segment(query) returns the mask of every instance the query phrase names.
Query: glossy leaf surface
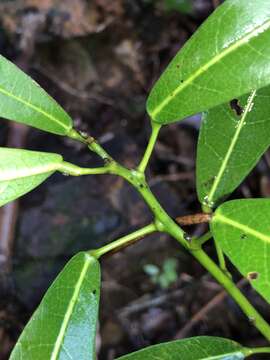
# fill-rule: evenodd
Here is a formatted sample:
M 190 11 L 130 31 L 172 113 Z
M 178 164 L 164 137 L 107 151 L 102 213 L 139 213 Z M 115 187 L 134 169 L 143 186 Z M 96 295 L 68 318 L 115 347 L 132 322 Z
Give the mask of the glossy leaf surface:
M 198 143 L 197 162 L 196 170 L 197 174 L 197 190 L 200 201 L 210 207 L 214 207 L 230 194 L 241 182 L 252 169 L 260 158 L 270 145 L 270 88 L 266 87 L 232 102 L 221 105 L 212 109 L 204 114 Z
M 0 117 L 19 122 L 49 132 L 60 135 L 65 135 L 72 129 L 72 121 L 68 114 L 33 80 L 12 63 L 0 55 Z
M 80 359 L 95 360 L 95 340 L 98 312 L 100 288 L 100 269 L 98 261 L 94 258 L 86 253 L 79 253 L 71 259 L 53 283 L 45 295 L 41 303 L 26 326 L 15 347 L 11 355 L 11 360 L 15 360 L 48 359 L 52 360 L 61 359 L 61 360 Z
M 242 274 L 250 280 L 252 286 L 270 303 L 270 216 L 270 199 L 245 199 L 230 201 L 221 205 L 216 211 L 211 222 L 211 229 L 215 239 L 221 247 L 223 251 Z
M 62 158 L 59 154 L 54 154 L 31 151 L 18 149 L 0 148 L 0 206 L 1 206 L 23 195 L 36 187 L 54 173 L 62 162 Z
M 215 337 L 206 337 L 197 337 L 160 344 L 148 347 L 139 351 L 127 355 L 117 359 L 120 360 L 162 360 L 166 359 L 175 360 L 238 360 L 244 359 L 247 352 L 247 350 L 237 343 L 226 339 Z
M 226 0 L 206 21 L 178 53 L 153 88 L 147 102 L 147 110 L 153 121 L 163 124 L 167 124 L 179 120 L 196 113 L 206 110 L 269 84 L 270 80 L 270 69 L 269 65 L 270 53 L 270 2 L 266 0 L 249 1 L 245 0 Z

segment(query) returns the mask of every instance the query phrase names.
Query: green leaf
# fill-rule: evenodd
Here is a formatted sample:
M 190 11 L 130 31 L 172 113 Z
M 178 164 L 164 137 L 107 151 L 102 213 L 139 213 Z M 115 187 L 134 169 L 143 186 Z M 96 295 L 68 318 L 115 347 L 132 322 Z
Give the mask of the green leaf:
M 55 280 L 45 295 L 41 303 L 26 326 L 13 351 L 10 358 L 12 360 L 48 359 L 52 360 L 61 359 L 83 359 L 95 360 L 95 339 L 99 304 L 100 284 L 100 267 L 98 262 L 94 257 L 82 252 L 72 258 Z
M 167 124 L 208 109 L 254 90 L 268 85 L 270 81 L 270 68 L 269 64 L 270 54 L 270 2 L 266 0 L 249 1 L 245 0 L 227 0 L 211 15 L 175 57 L 153 88 L 147 102 L 147 110 L 152 120 L 161 124 Z
M 270 144 L 270 86 L 254 92 L 249 95 L 242 97 L 238 100 L 234 100 L 234 109 L 227 103 L 214 108 L 204 114 L 199 139 L 197 157 L 197 190 L 200 201 L 206 206 L 213 207 L 227 197 L 241 182 L 252 169 Z
M 15 121 L 49 132 L 60 135 L 67 135 L 72 128 L 72 121 L 68 114 L 33 80 L 12 63 L 0 55 L 0 117 Z
M 242 274 L 250 280 L 252 286 L 270 303 L 270 230 L 270 199 L 244 199 L 238 200 L 230 201 L 221 205 L 216 211 L 211 222 L 211 230 L 215 239 L 218 243 L 223 251 Z
M 57 170 L 62 161 L 62 156 L 57 154 L 38 152 L 18 149 L 0 148 L 0 206 L 1 206 L 21 196 L 35 188 Z
M 162 360 L 166 359 L 175 360 L 222 360 L 239 360 L 244 359 L 248 351 L 239 344 L 233 341 L 221 338 L 204 336 L 202 337 L 197 337 L 160 344 L 148 347 L 139 351 L 132 353 L 122 357 L 118 358 L 118 360 Z

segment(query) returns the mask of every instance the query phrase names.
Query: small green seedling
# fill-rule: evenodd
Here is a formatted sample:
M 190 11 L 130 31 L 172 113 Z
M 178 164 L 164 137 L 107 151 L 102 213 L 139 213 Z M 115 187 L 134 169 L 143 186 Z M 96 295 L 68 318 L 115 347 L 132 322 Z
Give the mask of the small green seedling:
M 155 284 L 159 285 L 162 289 L 167 289 L 171 285 L 177 281 L 177 260 L 174 258 L 167 258 L 162 265 L 162 269 L 157 266 L 153 264 L 146 264 L 143 268 L 144 272 L 149 276 L 152 283 Z
M 228 197 L 251 171 L 270 144 L 270 2 L 266 0 L 227 0 L 210 16 L 179 52 L 154 86 L 147 100 L 147 111 L 151 120 L 152 132 L 146 151 L 139 165 L 134 170 L 123 167 L 105 151 L 95 139 L 74 129 L 72 119 L 43 89 L 4 57 L 0 57 L 0 117 L 15 121 L 61 136 L 65 136 L 82 143 L 104 160 L 104 166 L 97 168 L 82 168 L 64 161 L 61 155 L 14 149 L 0 148 L 0 205 L 6 204 L 31 190 L 56 171 L 75 176 L 97 174 L 111 174 L 122 177 L 136 189 L 153 213 L 153 220 L 150 224 L 99 249 L 82 252 L 73 257 L 54 281 L 22 333 L 11 355 L 11 360 L 48 359 L 75 359 L 86 360 L 95 359 L 95 339 L 100 290 L 100 271 L 99 258 L 109 252 L 118 250 L 153 232 L 169 234 L 201 264 L 227 291 L 258 330 L 266 340 L 270 342 L 270 326 L 237 287 L 227 270 L 224 254 L 265 300 L 270 304 L 270 199 L 245 199 L 226 201 Z M 188 236 L 178 224 L 167 214 L 149 188 L 144 174 L 161 128 L 166 125 L 203 111 L 197 154 L 197 194 L 205 217 L 209 222 L 209 231 L 199 238 Z M 243 359 L 257 353 L 270 353 L 270 347 L 258 348 L 247 348 L 227 339 L 212 337 L 198 337 L 152 346 L 119 359 L 172 359 L 191 360 L 214 359 Z M 213 238 L 217 250 L 218 264 L 211 259 L 203 249 L 204 243 Z M 199 218 L 197 213 L 192 218 Z

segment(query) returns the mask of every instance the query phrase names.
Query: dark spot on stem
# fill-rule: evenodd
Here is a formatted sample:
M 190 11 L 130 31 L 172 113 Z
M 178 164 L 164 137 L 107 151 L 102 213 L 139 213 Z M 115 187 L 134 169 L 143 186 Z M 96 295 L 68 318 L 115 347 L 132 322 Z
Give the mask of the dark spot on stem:
M 112 163 L 112 159 L 108 158 L 104 158 L 103 160 L 104 160 L 105 165 L 110 165 Z
M 241 234 L 241 239 L 246 239 L 247 238 L 247 234 L 243 234 L 245 233 Z
M 80 135 L 85 139 L 87 139 L 89 137 L 88 133 L 83 131 L 79 131 Z
M 257 272 L 250 272 L 247 274 L 247 278 L 250 282 L 251 281 L 258 279 L 259 275 L 259 273 Z
M 231 109 L 235 112 L 237 116 L 241 116 L 241 115 L 244 111 L 244 110 L 241 106 L 238 99 L 234 99 L 230 101 L 230 105 Z
M 95 288 L 92 292 L 93 295 L 96 295 L 97 292 Z

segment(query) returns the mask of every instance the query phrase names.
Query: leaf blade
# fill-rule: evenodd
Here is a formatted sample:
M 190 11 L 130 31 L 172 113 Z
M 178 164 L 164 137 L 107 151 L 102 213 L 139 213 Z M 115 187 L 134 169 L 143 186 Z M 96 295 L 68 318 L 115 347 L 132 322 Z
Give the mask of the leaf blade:
M 266 87 L 250 94 L 242 97 L 238 100 L 238 111 L 242 110 L 241 114 L 237 113 L 229 104 L 223 104 L 208 111 L 204 114 L 200 131 L 197 152 L 196 181 L 198 197 L 201 203 L 212 208 L 214 207 L 227 197 L 241 182 L 257 163 L 260 158 L 267 149 L 270 143 L 269 137 L 270 131 L 270 88 Z
M 269 70 L 266 65 L 269 60 L 270 30 L 270 3 L 264 0 L 260 0 L 255 3 L 242 0 L 227 0 L 213 13 L 185 45 L 172 61 L 154 86 L 147 101 L 147 110 L 152 120 L 162 124 L 167 124 L 208 109 L 254 90 L 266 86 L 269 82 Z M 256 59 L 256 66 L 253 65 Z M 233 72 L 229 70 L 233 68 Z
M 32 190 L 44 181 L 57 170 L 59 166 L 63 161 L 62 156 L 58 154 L 38 152 L 26 150 L 6 148 L 0 148 L 0 206 L 2 206 L 9 202 L 14 200 Z
M 245 358 L 246 350 L 242 346 L 235 342 L 226 339 L 215 337 L 201 336 L 203 337 L 196 337 L 182 340 L 178 340 L 151 346 L 133 353 L 118 358 L 118 360 L 138 360 L 142 359 L 147 360 L 164 360 L 170 353 L 170 360 L 216 360 L 220 359 L 233 360 L 240 360 Z
M 99 301 L 100 281 L 100 269 L 98 261 L 94 258 L 86 253 L 78 253 L 69 262 L 58 276 L 45 295 L 40 305 L 26 326 L 15 347 L 11 355 L 11 360 L 24 359 L 50 358 L 55 360 L 60 358 L 67 359 L 73 358 L 88 359 L 95 359 L 95 340 Z
M 270 303 L 270 264 L 268 260 L 270 251 L 270 240 L 269 229 L 270 221 L 267 216 L 270 210 L 270 199 L 242 199 L 227 202 L 221 205 L 215 212 L 210 225 L 215 239 L 219 244 L 226 255 L 239 271 L 244 276 L 250 280 L 252 287 L 257 291 Z
M 46 131 L 59 135 L 67 135 L 72 128 L 72 121 L 68 114 L 33 80 L 21 70 L 8 60 L 1 55 L 0 56 L 0 102 L 2 105 L 0 108 L 0 116 L 4 118 L 25 124 Z

